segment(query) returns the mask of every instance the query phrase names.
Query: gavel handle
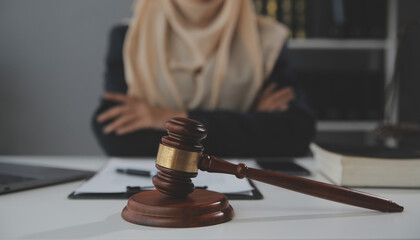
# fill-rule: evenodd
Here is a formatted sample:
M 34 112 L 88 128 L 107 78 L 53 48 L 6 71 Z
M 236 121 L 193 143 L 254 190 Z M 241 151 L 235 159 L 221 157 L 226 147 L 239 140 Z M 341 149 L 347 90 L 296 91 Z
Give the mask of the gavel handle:
M 247 178 L 273 185 L 294 191 L 313 196 L 337 202 L 383 212 L 402 212 L 404 208 L 389 200 L 351 189 L 298 177 L 262 170 L 252 168 L 248 168 L 245 164 L 241 163 L 236 165 L 216 157 L 203 154 L 201 161 L 199 163 L 199 169 L 203 171 L 230 174 L 234 175 L 239 178 Z

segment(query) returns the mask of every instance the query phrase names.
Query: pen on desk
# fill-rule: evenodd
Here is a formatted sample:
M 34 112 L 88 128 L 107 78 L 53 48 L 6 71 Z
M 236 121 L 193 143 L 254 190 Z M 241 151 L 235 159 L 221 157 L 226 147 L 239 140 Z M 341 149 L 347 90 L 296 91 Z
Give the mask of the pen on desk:
M 153 171 L 137 169 L 126 168 L 126 169 L 119 168 L 115 170 L 117 171 L 117 172 L 126 174 L 131 175 L 141 176 L 148 177 L 152 177 L 158 173 L 158 171 Z

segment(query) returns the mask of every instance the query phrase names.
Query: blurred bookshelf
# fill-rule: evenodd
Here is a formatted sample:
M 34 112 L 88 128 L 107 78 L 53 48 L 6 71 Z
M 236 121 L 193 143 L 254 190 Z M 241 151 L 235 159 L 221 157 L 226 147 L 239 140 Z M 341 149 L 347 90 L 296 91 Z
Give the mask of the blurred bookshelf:
M 339 131 L 343 132 L 352 131 L 371 131 L 377 127 L 379 122 L 375 121 L 322 121 L 317 123 L 317 127 L 318 131 Z
M 317 126 L 319 132 L 367 132 L 376 128 L 383 118 L 384 88 L 392 76 L 396 51 L 397 5 L 397 0 L 254 0 L 255 8 L 258 14 L 267 15 L 281 22 L 289 27 L 291 39 L 287 42 L 291 53 L 291 64 L 297 80 L 304 90 L 308 103 L 314 111 L 318 121 Z
M 323 39 L 290 39 L 287 46 L 291 49 L 366 49 L 370 50 L 374 49 L 381 50 L 386 49 L 387 45 L 386 40 L 357 40 L 351 39 L 347 40 Z

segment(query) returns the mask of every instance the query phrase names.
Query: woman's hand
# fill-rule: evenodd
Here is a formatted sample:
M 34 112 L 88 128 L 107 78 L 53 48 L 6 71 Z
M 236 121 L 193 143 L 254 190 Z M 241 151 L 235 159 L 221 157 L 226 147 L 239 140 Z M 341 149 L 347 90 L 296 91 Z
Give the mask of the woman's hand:
M 151 128 L 164 130 L 164 125 L 166 121 L 174 117 L 187 117 L 186 112 L 178 112 L 167 109 L 155 107 L 141 100 L 121 94 L 111 93 L 105 93 L 104 99 L 121 103 L 121 104 L 104 112 L 97 117 L 97 121 L 100 123 L 112 120 L 114 120 L 104 128 L 104 133 L 107 134 L 114 132 L 119 135 L 130 133 L 145 128 Z
M 294 99 L 294 92 L 292 88 L 290 87 L 285 87 L 278 90 L 275 90 L 275 84 L 270 84 L 264 91 L 260 97 L 255 109 L 257 110 L 255 111 L 283 111 L 287 110 L 289 106 L 289 102 Z

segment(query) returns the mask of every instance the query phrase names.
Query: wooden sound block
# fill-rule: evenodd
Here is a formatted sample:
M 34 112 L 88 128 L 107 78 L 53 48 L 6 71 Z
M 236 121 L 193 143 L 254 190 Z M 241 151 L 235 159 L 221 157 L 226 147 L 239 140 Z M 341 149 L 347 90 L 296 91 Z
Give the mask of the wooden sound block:
M 158 227 L 166 227 L 181 228 L 207 226 L 227 222 L 233 218 L 234 212 L 225 195 L 216 192 L 200 189 L 196 189 L 185 198 L 174 198 L 163 194 L 156 190 L 143 192 L 133 195 L 128 201 L 127 205 L 122 212 L 122 218 L 131 223 L 142 225 Z

